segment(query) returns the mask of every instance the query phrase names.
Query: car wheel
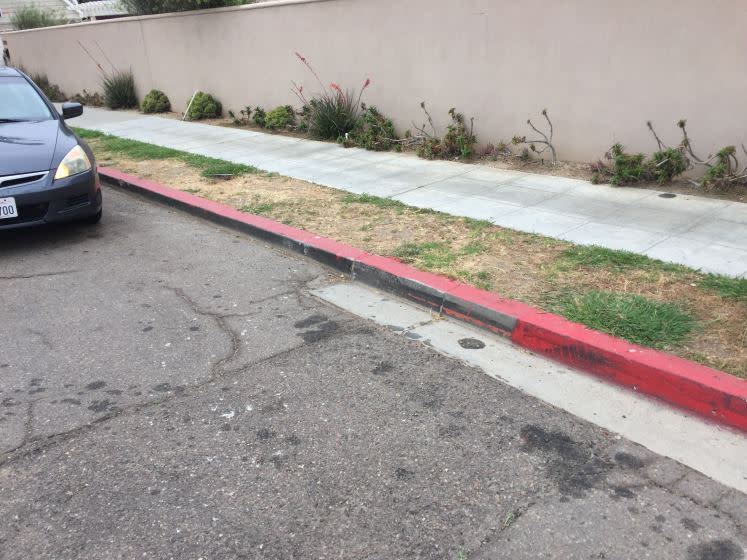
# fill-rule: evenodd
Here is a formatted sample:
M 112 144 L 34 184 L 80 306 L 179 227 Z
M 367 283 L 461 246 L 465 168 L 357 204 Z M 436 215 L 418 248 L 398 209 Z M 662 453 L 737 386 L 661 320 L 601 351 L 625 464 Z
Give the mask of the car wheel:
M 92 225 L 99 223 L 102 217 L 102 209 L 101 209 L 95 214 L 90 216 L 83 219 L 82 221 L 87 224 Z

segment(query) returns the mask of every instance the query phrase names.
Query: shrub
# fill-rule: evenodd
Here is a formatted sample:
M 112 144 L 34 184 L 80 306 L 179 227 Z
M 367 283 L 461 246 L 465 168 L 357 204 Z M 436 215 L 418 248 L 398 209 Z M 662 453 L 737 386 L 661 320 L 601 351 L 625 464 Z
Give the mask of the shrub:
M 322 89 L 322 93 L 308 100 L 304 94 L 303 87 L 294 83 L 294 91 L 301 101 L 303 105 L 308 107 L 308 116 L 305 120 L 306 126 L 311 135 L 321 139 L 336 140 L 343 138 L 357 126 L 361 107 L 361 99 L 364 92 L 371 83 L 370 79 L 366 79 L 360 91 L 356 94 L 354 90 L 342 90 L 338 84 L 332 82 L 327 88 L 308 62 L 300 53 L 295 54 L 314 76 Z
M 58 85 L 50 82 L 46 74 L 38 73 L 32 73 L 28 75 L 36 85 L 42 90 L 49 100 L 56 102 L 62 102 L 66 100 L 65 96 Z
M 248 124 L 249 120 L 251 116 L 252 110 L 251 106 L 246 106 L 244 109 L 240 110 L 238 115 L 231 110 L 228 110 L 228 114 L 233 124 L 238 126 Z
M 264 109 L 260 107 L 256 107 L 254 111 L 254 115 L 252 117 L 253 122 L 257 125 L 264 128 L 266 123 L 266 117 L 267 115 Z
M 141 111 L 144 113 L 161 113 L 170 111 L 171 108 L 169 99 L 162 91 L 153 89 L 144 97 L 141 106 Z
M 391 149 L 393 146 L 397 149 L 401 149 L 401 145 L 396 143 L 397 135 L 393 124 L 391 120 L 385 117 L 374 106 L 366 107 L 364 103 L 362 106 L 363 111 L 354 129 L 344 138 L 343 145 L 348 146 L 357 146 L 368 150 L 383 151 Z
M 418 156 L 427 159 L 469 159 L 473 157 L 477 140 L 473 132 L 473 119 L 470 120 L 470 127 L 468 128 L 463 114 L 456 112 L 455 108 L 451 108 L 448 112 L 451 118 L 451 122 L 447 127 L 446 133 L 441 139 L 437 133 L 432 118 L 425 106 L 425 102 L 421 102 L 421 107 L 425 113 L 433 133 L 426 132 L 425 124 L 417 130 L 421 134 L 416 138 L 419 144 L 416 150 Z
M 539 155 L 549 149 L 551 153 L 551 161 L 552 165 L 557 165 L 557 153 L 553 143 L 554 128 L 549 116 L 547 109 L 542 109 L 541 114 L 547 122 L 548 128 L 548 133 L 545 133 L 536 128 L 530 119 L 527 120 L 527 125 L 540 137 L 532 140 L 527 140 L 526 136 L 521 136 L 515 135 L 512 139 L 513 145 L 528 144 L 531 151 Z M 538 149 L 537 145 L 544 145 L 544 148 Z
M 295 112 L 292 106 L 288 105 L 283 106 L 279 106 L 267 113 L 264 126 L 269 129 L 283 129 L 295 123 Z
M 212 95 L 199 91 L 195 95 L 188 109 L 187 116 L 189 119 L 196 120 L 207 118 L 216 118 L 221 116 L 222 112 L 222 106 L 220 102 L 215 99 Z
M 13 12 L 10 19 L 14 30 L 21 30 L 63 25 L 67 22 L 56 12 L 51 10 L 47 10 L 34 5 L 27 5 L 20 7 Z
M 651 177 L 660 184 L 671 182 L 673 178 L 681 174 L 686 171 L 688 167 L 688 163 L 684 155 L 680 149 L 670 148 L 657 151 L 653 154 L 649 163 Z
M 616 142 L 610 149 L 606 156 L 612 163 L 610 183 L 614 185 L 623 185 L 646 180 L 649 175 L 648 168 L 646 164 L 644 153 L 630 154 L 626 153 L 622 144 Z
M 121 3 L 128 13 L 135 15 L 145 15 L 215 8 L 238 5 L 253 3 L 255 0 L 122 0 Z
M 673 178 L 687 170 L 689 162 L 680 148 L 664 148 L 654 153 L 648 161 L 643 153 L 631 154 L 626 153 L 621 143 L 616 143 L 611 148 L 605 157 L 612 162 L 612 170 L 607 169 L 601 162 L 595 165 L 591 183 L 601 183 L 604 176 L 608 176 L 611 184 L 616 185 L 623 185 L 646 181 L 656 181 L 660 184 L 672 181 Z
M 99 107 L 104 106 L 104 100 L 103 96 L 99 93 L 95 92 L 91 93 L 84 89 L 81 93 L 77 93 L 71 97 L 70 101 L 78 102 L 85 106 Z
M 112 109 L 131 108 L 138 106 L 134 77 L 131 70 L 125 71 L 116 71 L 111 74 L 105 74 L 102 83 L 104 94 L 104 101 L 106 106 Z

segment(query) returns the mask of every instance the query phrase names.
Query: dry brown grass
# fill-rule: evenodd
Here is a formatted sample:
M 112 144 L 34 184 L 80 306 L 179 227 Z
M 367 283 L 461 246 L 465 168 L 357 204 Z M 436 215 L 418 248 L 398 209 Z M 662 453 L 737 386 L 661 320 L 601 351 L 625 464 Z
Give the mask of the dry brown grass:
M 698 326 L 686 342 L 670 351 L 679 355 L 747 378 L 747 304 L 725 298 L 700 286 L 701 275 L 694 272 L 643 267 L 622 272 L 605 268 L 564 266 L 561 255 L 571 244 L 534 235 L 521 233 L 466 219 L 399 206 L 391 207 L 349 201 L 350 195 L 336 190 L 281 176 L 247 175 L 223 181 L 202 178 L 199 171 L 177 160 L 136 161 L 102 151 L 94 138 L 89 143 L 97 153 L 100 163 L 189 192 L 344 242 L 376 254 L 395 255 L 404 243 L 422 244 L 440 240 L 449 259 L 427 266 L 419 262 L 421 267 L 472 283 L 500 294 L 546 308 L 549 298 L 566 290 L 580 291 L 595 289 L 636 294 L 658 301 L 675 303 L 696 317 Z

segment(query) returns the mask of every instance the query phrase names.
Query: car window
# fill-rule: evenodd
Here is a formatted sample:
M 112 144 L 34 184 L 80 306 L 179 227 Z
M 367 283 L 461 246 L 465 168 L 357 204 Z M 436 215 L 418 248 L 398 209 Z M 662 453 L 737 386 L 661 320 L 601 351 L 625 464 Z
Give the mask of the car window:
M 45 102 L 33 87 L 24 78 L 0 78 L 0 124 L 4 121 L 30 121 L 49 120 L 54 117 Z

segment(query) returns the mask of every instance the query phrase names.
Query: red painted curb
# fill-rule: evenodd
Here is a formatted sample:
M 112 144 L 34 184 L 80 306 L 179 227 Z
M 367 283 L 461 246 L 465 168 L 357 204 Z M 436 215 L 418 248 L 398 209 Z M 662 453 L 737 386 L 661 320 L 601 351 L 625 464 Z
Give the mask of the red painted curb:
M 454 317 L 507 336 L 516 344 L 596 376 L 654 397 L 717 422 L 747 432 L 747 382 L 720 371 L 662 352 L 638 346 L 569 321 L 563 318 L 444 277 L 421 271 L 393 259 L 370 254 L 350 246 L 258 216 L 243 213 L 231 207 L 108 168 L 98 168 L 102 177 L 112 183 L 163 201 L 192 213 L 245 231 L 303 253 L 343 271 L 351 273 L 354 278 L 398 294 Z

